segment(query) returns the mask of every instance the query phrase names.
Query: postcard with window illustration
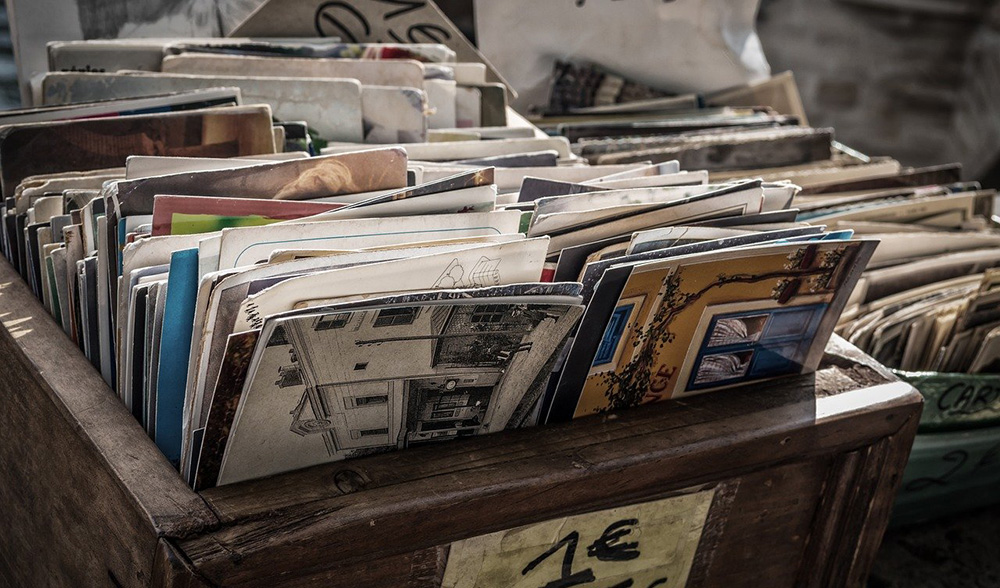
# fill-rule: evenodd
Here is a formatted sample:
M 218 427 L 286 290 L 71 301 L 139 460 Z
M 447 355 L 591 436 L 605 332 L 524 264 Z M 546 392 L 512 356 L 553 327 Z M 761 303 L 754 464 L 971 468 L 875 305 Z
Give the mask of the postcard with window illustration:
M 621 289 L 614 305 L 601 314 L 591 307 L 587 313 L 599 318 L 590 326 L 584 318 L 565 372 L 586 373 L 585 378 L 561 380 L 551 420 L 560 420 L 672 398 L 682 397 L 751 381 L 815 370 L 844 304 L 878 242 L 857 240 L 748 247 L 635 265 L 621 287 L 621 280 L 611 280 L 607 287 Z M 593 305 L 603 298 L 595 293 Z M 589 336 L 603 332 L 598 341 Z
M 355 456 L 499 431 L 520 422 L 537 401 L 559 349 L 584 309 L 580 305 L 546 301 L 540 296 L 537 303 L 509 302 L 502 299 L 438 305 L 416 305 L 299 316 L 269 322 L 262 333 L 225 450 L 219 477 L 220 485 Z

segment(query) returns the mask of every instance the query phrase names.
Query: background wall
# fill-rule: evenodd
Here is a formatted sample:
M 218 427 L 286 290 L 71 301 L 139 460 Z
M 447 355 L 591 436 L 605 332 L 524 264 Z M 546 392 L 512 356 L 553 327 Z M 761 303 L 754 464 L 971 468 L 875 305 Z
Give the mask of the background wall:
M 987 186 L 1000 188 L 1000 0 L 761 0 L 757 29 L 773 72 L 794 71 L 812 125 L 836 128 L 837 139 L 870 155 L 891 155 L 908 165 L 929 165 L 960 160 L 965 166 L 965 178 L 981 180 Z M 439 4 L 473 40 L 472 0 L 438 0 Z
M 910 165 L 927 165 L 956 159 L 964 162 L 969 177 L 987 177 L 996 166 L 1000 145 L 1000 110 L 996 104 L 1000 95 L 1000 7 L 995 0 L 763 0 L 757 28 L 773 71 L 793 70 L 812 125 L 835 127 L 838 139 L 868 154 L 889 154 Z
M 6 8 L 4 4 L 0 2 L 0 110 L 20 107 L 20 98 L 17 83 L 16 65 L 14 59 Z

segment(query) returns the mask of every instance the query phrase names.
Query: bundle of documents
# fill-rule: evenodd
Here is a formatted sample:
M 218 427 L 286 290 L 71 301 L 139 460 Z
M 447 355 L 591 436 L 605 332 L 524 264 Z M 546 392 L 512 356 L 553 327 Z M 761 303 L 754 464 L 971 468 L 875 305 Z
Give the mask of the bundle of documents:
M 901 175 L 908 185 L 871 187 L 850 194 L 855 201 L 867 197 L 871 201 L 850 205 L 842 203 L 823 210 L 839 224 L 849 223 L 883 242 L 859 284 L 837 331 L 884 364 L 901 370 L 967 373 L 1000 373 L 1000 254 L 1000 234 L 992 220 L 996 194 L 991 190 L 981 190 L 977 184 L 959 182 L 956 169 L 916 170 Z M 951 179 L 939 176 L 951 170 Z
M 295 41 L 163 41 L 141 50 L 125 41 L 52 44 L 53 69 L 123 69 L 142 55 L 154 73 L 51 73 L 44 85 L 45 107 L 0 114 L 0 185 L 3 191 L 3 249 L 30 287 L 191 485 L 200 489 L 363 455 L 572 418 L 815 370 L 844 308 L 867 309 L 854 288 L 873 255 L 884 268 L 909 248 L 879 255 L 876 236 L 854 237 L 855 224 L 881 236 L 916 219 L 939 232 L 957 225 L 985 238 L 985 195 L 953 180 L 954 170 L 903 170 L 892 160 L 868 160 L 836 148 L 829 130 L 808 128 L 769 107 L 708 106 L 647 121 L 614 115 L 562 129 L 578 137 L 547 136 L 488 95 L 443 46 L 344 45 L 305 39 Z M 435 128 L 425 102 L 431 80 L 479 90 L 466 123 Z M 289 122 L 329 143 L 318 152 L 284 151 Z M 367 109 L 365 94 L 373 88 L 385 95 L 409 97 Z M 868 293 L 879 289 L 874 270 L 865 276 Z M 597 127 L 621 132 L 593 136 Z
M 595 165 L 678 159 L 683 169 L 707 169 L 711 182 L 731 182 L 745 177 L 769 182 L 790 182 L 796 186 L 790 207 L 796 210 L 793 220 L 836 233 L 846 231 L 881 243 L 849 300 L 837 331 L 885 365 L 903 370 L 972 373 L 1000 373 L 1000 295 L 998 276 L 1000 235 L 994 218 L 995 192 L 962 180 L 960 166 L 952 164 L 919 169 L 905 167 L 893 159 L 867 157 L 833 141 L 833 130 L 807 127 L 791 74 L 782 74 L 764 82 L 714 93 L 625 101 L 536 119 L 538 125 L 572 140 L 571 151 Z M 557 84 L 553 88 L 553 102 L 564 89 Z
M 502 83 L 488 83 L 485 64 L 456 62 L 456 52 L 440 44 L 347 44 L 328 39 L 206 39 L 161 40 L 135 39 L 54 42 L 48 45 L 49 71 L 34 90 L 34 105 L 55 105 L 162 94 L 223 86 L 239 88 L 247 102 L 269 105 L 276 120 L 287 123 L 304 122 L 322 145 L 327 141 L 387 143 L 428 141 L 428 130 L 506 126 L 506 88 Z

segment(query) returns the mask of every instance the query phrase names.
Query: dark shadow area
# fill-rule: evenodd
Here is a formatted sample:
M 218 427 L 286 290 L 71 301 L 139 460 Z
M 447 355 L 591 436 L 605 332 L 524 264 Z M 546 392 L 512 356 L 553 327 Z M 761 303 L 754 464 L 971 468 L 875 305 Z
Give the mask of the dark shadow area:
M 869 588 L 996 588 L 1000 583 L 1000 505 L 918 525 L 888 530 L 869 581 Z

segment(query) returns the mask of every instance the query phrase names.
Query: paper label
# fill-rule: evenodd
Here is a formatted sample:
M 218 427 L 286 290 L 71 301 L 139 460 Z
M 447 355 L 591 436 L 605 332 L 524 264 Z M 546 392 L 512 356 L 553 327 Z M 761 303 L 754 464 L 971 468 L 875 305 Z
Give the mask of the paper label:
M 483 62 L 495 80 L 504 82 L 499 73 L 432 0 L 369 0 L 365 2 L 354 2 L 339 0 L 267 0 L 228 35 L 234 37 L 335 37 L 346 43 L 440 43 L 455 51 L 459 62 Z
M 500 586 L 514 588 L 564 588 L 572 586 L 590 586 L 630 588 L 680 588 L 686 584 L 716 491 L 715 488 L 644 503 L 562 518 L 463 540 L 452 544 L 441 588 L 491 588 Z

